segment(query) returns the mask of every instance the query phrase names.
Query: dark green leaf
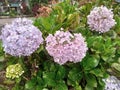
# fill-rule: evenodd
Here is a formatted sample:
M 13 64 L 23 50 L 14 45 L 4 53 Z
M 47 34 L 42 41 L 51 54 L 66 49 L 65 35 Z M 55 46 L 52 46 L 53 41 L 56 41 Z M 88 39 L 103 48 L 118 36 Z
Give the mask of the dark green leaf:
M 105 86 L 105 82 L 101 79 L 103 78 L 98 78 L 98 82 L 100 86 L 104 87 Z
M 93 87 L 97 87 L 97 81 L 95 76 L 91 74 L 89 74 L 86 76 L 87 86 Z
M 52 87 L 56 86 L 55 73 L 56 72 L 44 72 L 43 75 L 43 79 L 45 82 L 45 84 L 49 85 L 47 86 L 52 86 Z
M 58 70 L 56 74 L 56 79 L 63 79 L 65 77 L 66 71 L 64 67 L 65 66 L 59 66 Z
M 71 70 L 70 71 L 68 75 L 68 78 L 71 79 L 71 80 L 76 82 L 81 80 L 83 76 L 82 75 L 81 69 L 79 68 L 74 68 Z
M 67 85 L 63 82 L 65 81 L 62 81 L 60 82 L 56 85 L 54 90 L 68 90 Z
M 36 88 L 36 90 L 43 90 L 43 87 L 39 85 L 37 85 Z
M 34 76 L 31 80 L 27 81 L 26 85 L 25 83 L 25 88 L 29 90 L 33 90 L 35 88 L 36 84 L 37 81 L 35 77 Z

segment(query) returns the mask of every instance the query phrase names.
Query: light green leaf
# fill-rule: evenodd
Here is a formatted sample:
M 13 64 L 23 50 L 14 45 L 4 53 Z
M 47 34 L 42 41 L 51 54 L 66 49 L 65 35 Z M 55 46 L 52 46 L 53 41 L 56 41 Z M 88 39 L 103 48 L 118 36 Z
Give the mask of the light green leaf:
M 99 59 L 94 56 L 88 56 L 90 55 L 86 56 L 82 62 L 83 66 L 85 70 L 90 70 L 96 67 L 96 65 L 97 67 L 99 63 Z
M 4 56 L 0 56 L 0 62 L 3 62 L 4 60 Z
M 87 84 L 85 88 L 85 90 L 94 90 L 94 87 L 90 86 Z
M 104 73 L 105 72 L 98 68 L 96 69 L 94 69 L 89 72 L 91 73 L 98 77 L 103 77 Z
M 29 90 L 32 90 L 33 89 L 35 84 L 32 83 L 32 82 L 28 82 L 25 84 L 25 88 Z
M 120 64 L 118 63 L 114 63 L 110 66 L 120 72 Z

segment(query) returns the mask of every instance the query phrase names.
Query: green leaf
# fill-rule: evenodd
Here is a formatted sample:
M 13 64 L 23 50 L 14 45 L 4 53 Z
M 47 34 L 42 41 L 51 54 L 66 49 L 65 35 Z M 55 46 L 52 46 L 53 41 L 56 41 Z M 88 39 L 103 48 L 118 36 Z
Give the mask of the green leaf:
M 3 62 L 4 60 L 4 56 L 0 56 L 0 62 Z
M 91 74 L 87 74 L 89 75 L 86 75 L 87 86 L 93 87 L 97 87 L 97 81 L 95 76 Z
M 39 85 L 37 85 L 36 88 L 36 90 L 43 90 L 43 87 Z
M 26 83 L 25 86 L 26 89 L 31 90 L 35 87 L 35 84 L 30 81 Z
M 90 73 L 91 73 L 98 77 L 103 77 L 104 73 L 104 71 L 100 70 L 102 69 L 97 68 L 90 71 Z
M 87 55 L 83 60 L 82 63 L 85 70 L 90 70 L 98 66 L 99 62 L 99 59 L 97 57 L 93 56 L 91 56 Z
M 63 82 L 65 81 L 61 81 L 58 83 L 57 84 L 53 90 L 68 90 L 67 85 Z
M 105 90 L 105 81 L 104 83 L 103 78 L 97 78 L 98 80 L 98 84 L 96 90 Z
M 51 71 L 55 70 L 55 68 L 54 63 L 48 62 L 50 61 L 46 61 L 42 64 L 44 65 L 44 70 L 47 71 Z M 42 52 L 41 54 L 43 54 Z
M 37 82 L 39 87 L 37 88 L 41 87 L 42 88 L 47 86 L 47 85 L 43 79 L 44 78 L 42 78 L 38 76 L 37 77 Z
M 87 84 L 85 88 L 85 90 L 94 90 L 94 87 L 90 86 Z
M 120 18 L 117 14 L 115 17 L 115 20 L 117 23 L 115 27 L 115 29 L 119 35 L 120 33 Z
M 75 82 L 77 82 L 81 80 L 83 76 L 82 75 L 81 69 L 79 68 L 74 68 L 71 70 L 70 71 L 68 75 L 68 78 Z
M 65 77 L 66 71 L 64 67 L 64 66 L 59 65 L 58 72 L 57 70 L 56 77 L 57 81 L 59 79 L 63 79 Z
M 17 85 L 16 85 L 11 89 L 14 90 L 20 90 L 20 87 Z
M 105 90 L 105 87 L 100 85 L 98 85 L 96 89 L 97 90 Z
M 75 88 L 75 90 L 82 90 L 81 84 L 80 86 L 79 83 L 76 83 Z
M 4 63 L 0 62 L 0 70 L 4 69 L 5 66 Z
M 49 85 L 47 86 L 52 86 L 52 87 L 56 86 L 56 82 L 55 79 L 56 81 L 55 76 L 56 75 L 55 72 L 44 72 L 43 75 L 43 79 L 45 82 L 45 84 Z
M 98 84 L 96 90 L 104 90 L 105 88 L 105 81 L 104 83 L 103 78 L 97 78 L 98 80 Z
M 120 72 L 120 64 L 118 63 L 114 63 L 110 66 L 115 69 L 119 72 Z
M 29 90 L 33 90 L 34 89 L 36 85 L 36 81 L 37 81 L 35 77 L 34 76 L 31 80 L 27 81 L 26 85 L 25 83 L 25 88 Z
M 101 58 L 105 61 L 106 61 L 110 58 L 108 56 L 102 55 L 101 54 Z
M 43 45 L 41 45 L 40 48 L 38 48 L 36 52 L 39 53 L 44 49 Z
M 67 79 L 67 85 L 72 86 L 76 87 L 74 86 L 76 86 L 76 82 L 70 79 Z
M 105 85 L 105 83 L 102 79 L 104 78 L 98 78 L 98 82 L 100 86 L 104 87 Z

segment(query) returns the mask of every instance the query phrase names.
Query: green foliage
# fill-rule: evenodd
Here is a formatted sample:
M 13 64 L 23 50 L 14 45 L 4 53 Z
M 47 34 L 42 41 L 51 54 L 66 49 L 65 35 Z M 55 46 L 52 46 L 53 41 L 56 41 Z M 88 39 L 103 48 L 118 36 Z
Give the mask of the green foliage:
M 82 78 L 82 73 L 80 68 L 74 68 L 70 70 L 68 76 L 69 79 L 73 81 L 79 82 Z
M 35 22 L 34 25 L 36 26 L 43 32 L 44 36 L 49 33 L 53 33 L 57 30 L 59 30 L 62 26 L 62 24 L 57 24 L 55 20 L 56 20 L 56 17 L 52 15 L 51 16 L 38 18 Z
M 58 83 L 57 84 L 53 90 L 68 90 L 67 85 L 63 82 L 65 81 L 62 81 Z
M 36 83 L 37 80 L 34 76 L 32 79 L 27 82 L 26 81 L 25 88 L 25 89 L 29 90 L 33 90 L 36 86 L 37 81 Z
M 29 0 L 30 6 L 32 7 L 37 4 L 43 3 L 47 4 L 48 2 L 48 0 Z
M 50 33 L 54 34 L 52 33 L 56 33 L 54 32 L 60 29 L 61 28 L 65 28 L 63 29 L 69 30 L 69 29 L 73 30 L 79 26 L 80 22 L 80 18 L 78 6 L 76 4 L 72 5 L 69 0 L 66 0 L 53 6 L 52 9 L 53 9 L 50 15 L 51 16 L 45 17 L 41 17 L 36 20 L 35 19 L 34 25 L 38 27 L 43 33 L 45 35 Z
M 114 47 L 115 45 L 113 44 L 116 44 L 112 42 L 114 41 L 109 37 L 95 36 L 91 36 L 90 38 L 89 36 L 87 40 L 88 44 L 89 49 L 90 47 L 91 53 L 96 53 L 94 54 L 100 55 L 101 58 L 105 61 L 110 61 L 115 55 L 116 48 Z
M 0 62 L 3 62 L 4 60 L 4 54 L 1 41 L 0 42 Z
M 71 0 L 64 0 L 64 2 L 62 2 L 54 6 L 53 7 L 53 12 L 55 16 L 56 14 L 56 22 L 60 24 L 64 24 L 63 25 L 62 27 L 66 29 L 75 29 L 77 26 L 78 28 L 78 26 L 80 22 L 80 14 L 79 16 L 80 12 L 79 14 L 79 9 L 77 4 L 73 4 L 73 6 L 70 1 Z
M 85 57 L 82 63 L 83 66 L 85 70 L 90 70 L 98 66 L 99 62 L 99 58 L 98 60 L 95 56 L 89 56 L 89 55 Z
M 44 44 L 34 53 L 31 56 L 27 57 L 14 57 L 4 53 L 3 50 L 1 42 L 0 43 L 0 70 L 1 70 L 7 67 L 6 66 L 18 63 L 20 63 L 25 72 L 21 77 L 19 81 L 15 80 L 16 83 L 12 90 L 71 90 L 69 89 L 78 90 L 104 90 L 105 84 L 103 81 L 103 79 L 107 78 L 110 72 L 118 77 L 120 77 L 120 21 L 119 12 L 118 12 L 120 9 L 117 3 L 113 3 L 113 1 L 111 0 L 96 0 L 96 2 L 89 2 L 79 7 L 77 3 L 73 4 L 68 0 L 64 0 L 64 1 L 53 6 L 52 5 L 52 10 L 51 14 L 47 17 L 42 17 L 38 18 L 34 21 L 34 25 L 38 27 L 42 32 L 45 39 L 48 34 L 53 34 L 58 30 L 63 27 L 66 31 L 68 30 L 72 32 L 70 33 L 81 33 L 86 39 L 88 50 L 86 57 L 80 62 L 75 64 L 76 63 L 68 63 L 62 66 L 57 64 L 53 62 L 53 58 L 49 56 L 45 49 L 45 44 Z M 107 7 L 113 7 L 113 10 L 115 15 L 115 19 L 117 23 L 109 32 L 102 34 L 97 33 L 90 30 L 87 24 L 87 16 L 90 12 L 91 9 L 96 6 L 100 6 L 101 5 L 107 5 Z M 31 0 L 31 2 L 40 2 L 43 0 Z
M 115 29 L 118 34 L 120 34 L 120 18 L 117 14 L 115 17 L 115 19 L 117 23 Z
M 3 50 L 1 40 L 0 43 L 0 69 L 1 71 L 4 67 L 4 63 L 5 59 L 4 51 Z

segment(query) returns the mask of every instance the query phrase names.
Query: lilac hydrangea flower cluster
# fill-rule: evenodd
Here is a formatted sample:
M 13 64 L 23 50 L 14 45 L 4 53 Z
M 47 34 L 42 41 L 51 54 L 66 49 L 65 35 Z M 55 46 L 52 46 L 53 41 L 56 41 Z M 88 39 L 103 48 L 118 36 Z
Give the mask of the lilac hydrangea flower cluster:
M 71 33 L 67 31 L 68 32 L 61 31 L 57 31 L 54 35 L 50 34 L 49 35 L 46 39 L 46 49 L 51 56 L 53 56 L 55 62 L 61 65 L 62 65 L 69 61 L 70 62 L 75 62 L 73 63 L 79 62 L 86 56 L 86 52 L 88 48 L 87 49 L 87 45 L 84 38 L 80 33 L 78 34 L 71 34 Z
M 110 30 L 110 28 L 112 28 L 116 23 L 114 19 L 113 18 L 113 11 L 112 13 L 111 9 L 106 8 L 105 6 L 100 6 L 102 7 L 96 7 L 89 13 L 91 14 L 87 16 L 88 21 L 86 22 L 88 23 L 90 28 L 91 28 L 92 31 L 96 31 L 100 33 L 104 33 Z
M 32 21 L 25 18 L 19 18 L 15 19 L 11 24 L 8 24 L 3 27 L 1 33 L 2 31 L 1 38 L 3 43 L 4 51 L 9 54 L 15 56 L 28 56 L 32 54 L 35 50 L 37 50 L 38 47 L 39 49 L 39 45 L 42 44 L 43 40 L 41 31 L 32 24 Z
M 120 80 L 118 79 L 114 76 L 110 76 L 109 78 L 105 79 L 102 80 L 105 82 L 105 90 L 120 90 Z

